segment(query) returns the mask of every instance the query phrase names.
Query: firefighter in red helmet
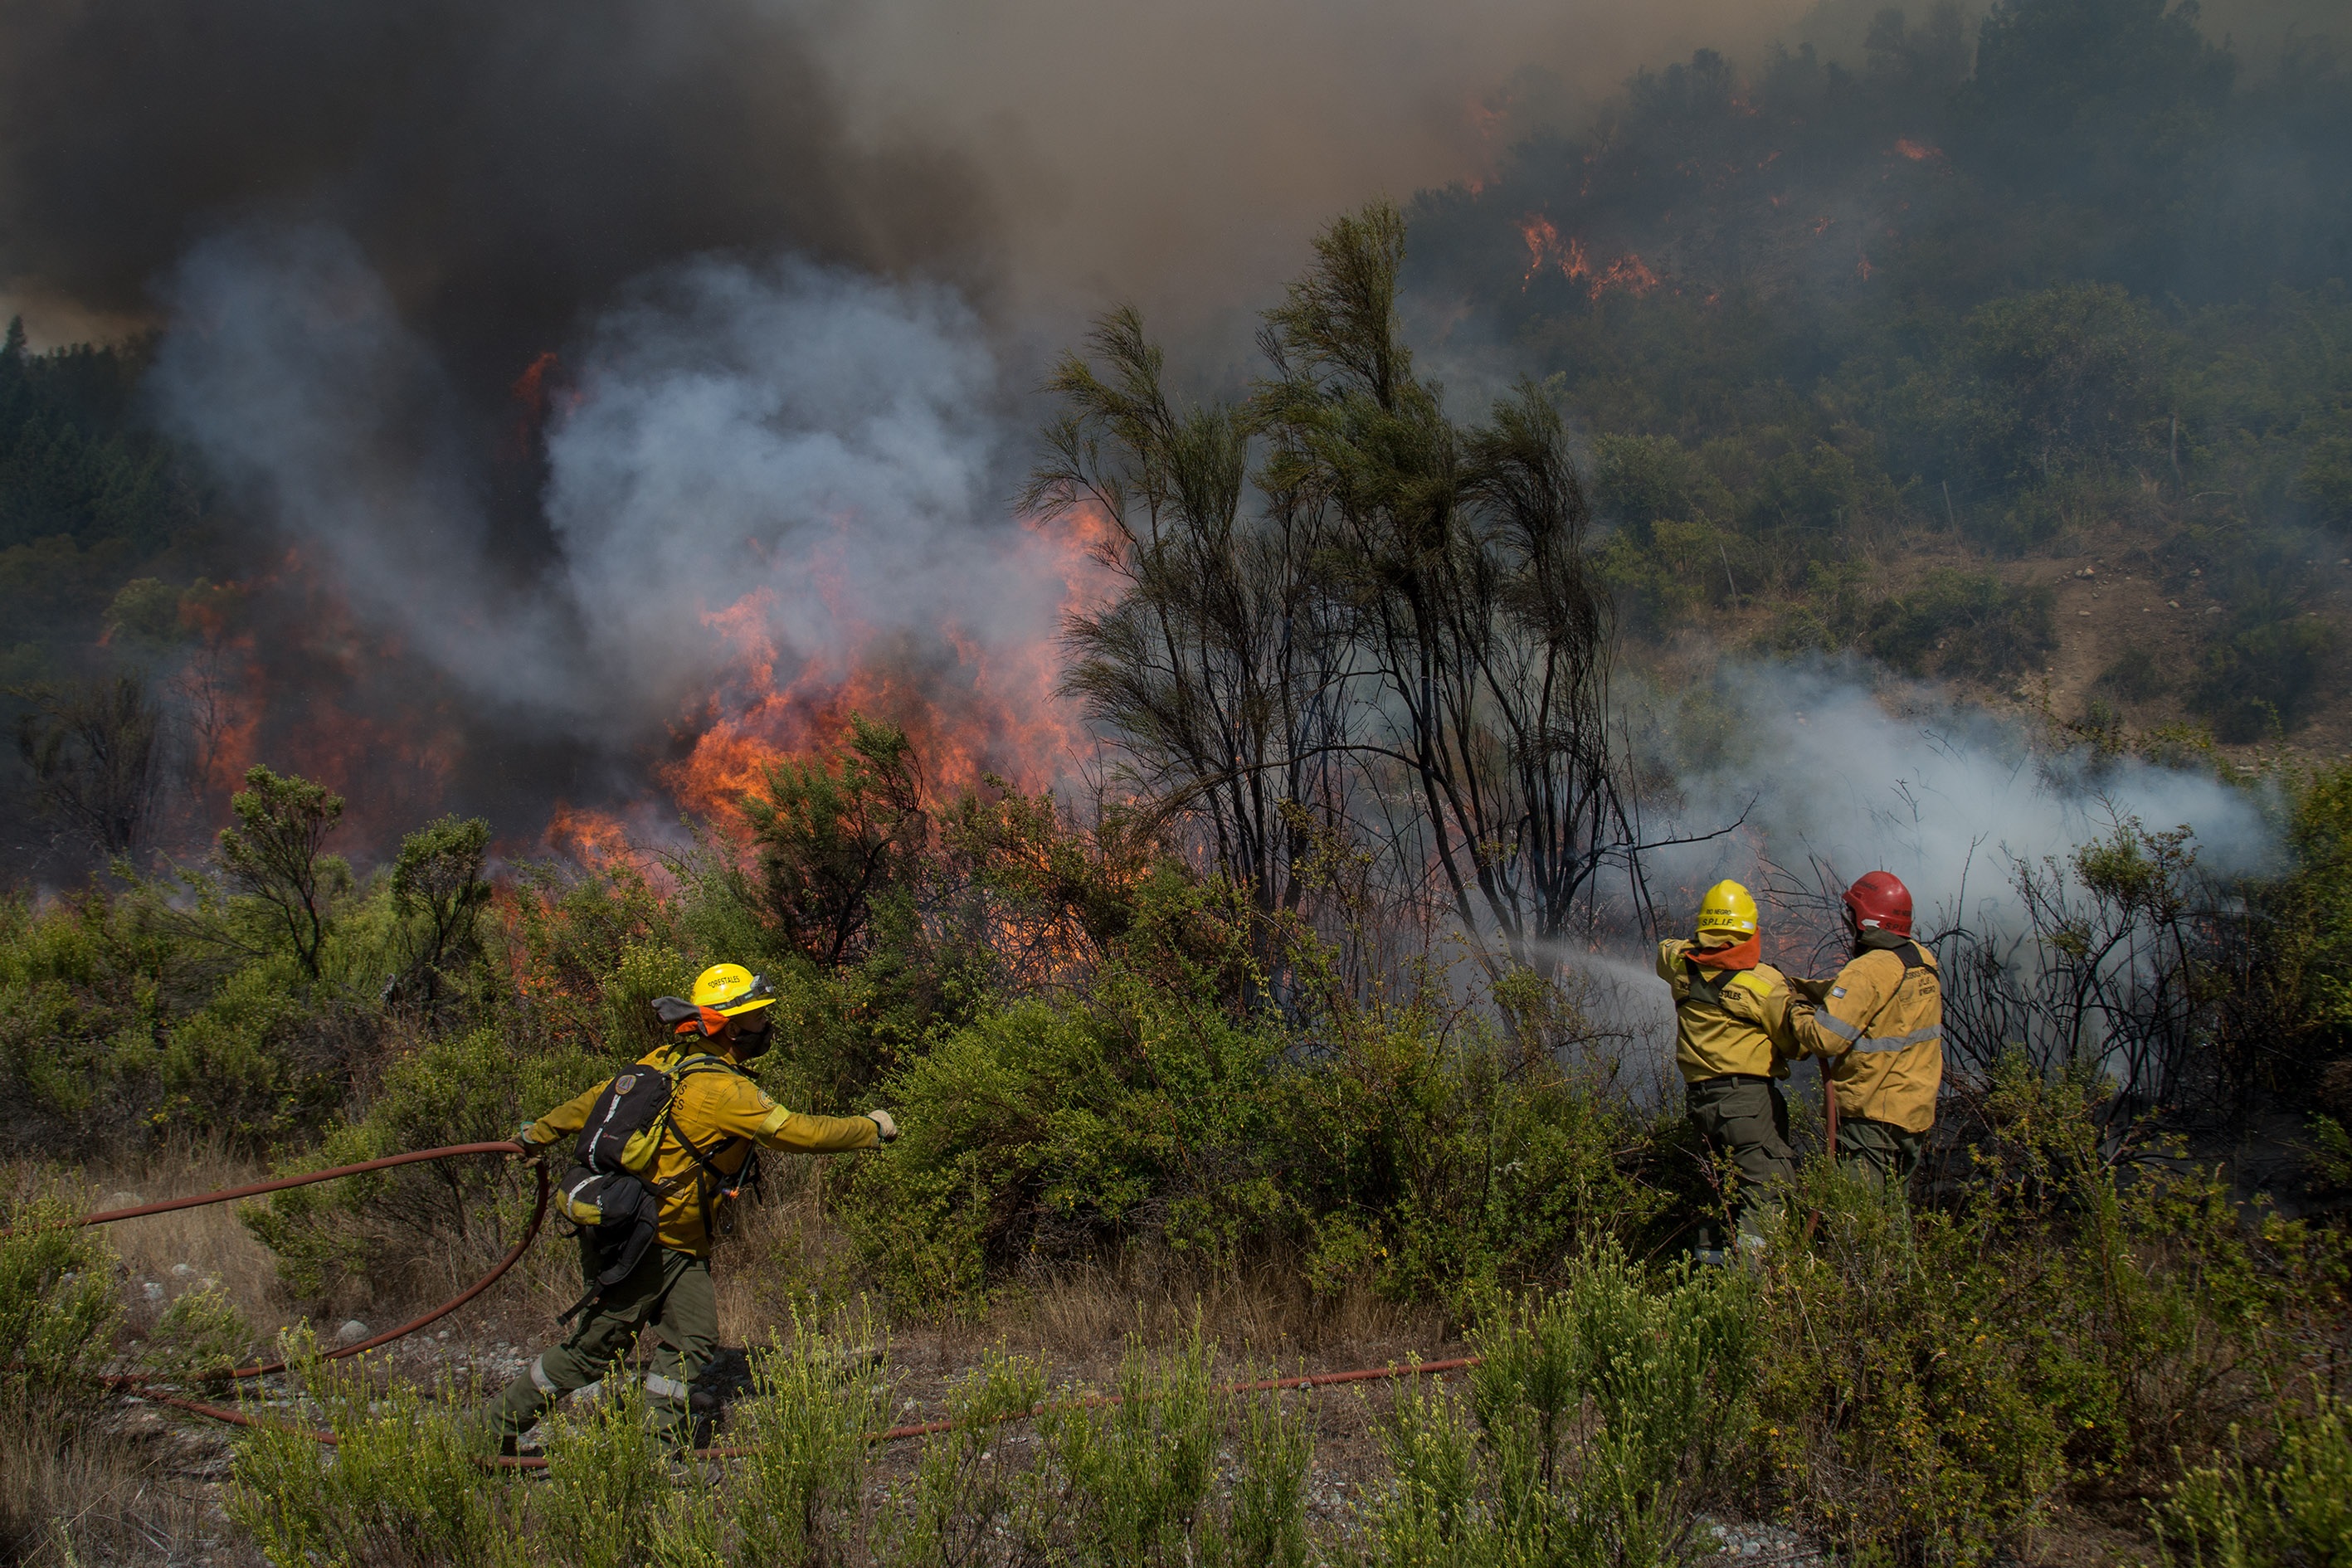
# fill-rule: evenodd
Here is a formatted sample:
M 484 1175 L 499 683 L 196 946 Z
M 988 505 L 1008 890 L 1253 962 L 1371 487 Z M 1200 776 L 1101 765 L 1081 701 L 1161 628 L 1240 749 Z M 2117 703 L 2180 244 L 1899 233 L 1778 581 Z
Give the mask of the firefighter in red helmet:
M 1846 890 L 1843 901 L 1853 955 L 1827 985 L 1811 984 L 1812 999 L 1792 1003 L 1790 1023 L 1799 1047 L 1825 1061 L 1840 1120 L 1838 1143 L 1841 1161 L 1875 1182 L 1906 1185 L 1934 1121 L 1942 1072 L 1940 977 L 1935 957 L 1912 937 L 1913 900 L 1902 880 L 1882 869 L 1864 875 Z

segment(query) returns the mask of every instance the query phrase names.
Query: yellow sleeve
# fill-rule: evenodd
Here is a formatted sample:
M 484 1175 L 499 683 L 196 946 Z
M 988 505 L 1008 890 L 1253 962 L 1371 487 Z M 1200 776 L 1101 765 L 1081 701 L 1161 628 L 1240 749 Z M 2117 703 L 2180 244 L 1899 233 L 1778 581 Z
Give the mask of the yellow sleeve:
M 1678 977 L 1677 966 L 1683 955 L 1692 944 L 1687 941 L 1681 939 L 1665 939 L 1660 942 L 1656 969 L 1660 978 L 1672 983 Z
M 822 1153 L 838 1152 L 879 1147 L 879 1131 L 875 1121 L 863 1115 L 845 1118 L 829 1117 L 793 1112 L 778 1106 L 754 1135 L 764 1147 Z
M 1795 1037 L 1791 991 L 1781 973 L 1765 964 L 1745 973 L 1763 984 L 1742 986 L 1753 996 L 1761 1027 L 1772 1042 L 1777 1054 L 1787 1059 L 1797 1059 L 1804 1054 Z
M 1862 954 L 1846 964 L 1831 985 L 1828 994 L 1818 1006 L 1793 1009 L 1798 1021 L 1794 1036 L 1805 1053 L 1829 1058 L 1845 1055 L 1901 979 L 1901 960 L 1874 951 Z M 1895 971 L 1889 984 L 1885 964 L 1872 960 L 1890 958 Z
M 574 1098 L 525 1124 L 520 1140 L 528 1144 L 551 1144 L 562 1136 L 579 1131 L 583 1126 L 598 1098 L 612 1080 L 608 1079 L 598 1083 Z
M 699 1119 L 729 1136 L 749 1137 L 766 1148 L 823 1153 L 853 1151 L 878 1146 L 879 1139 L 877 1125 L 868 1117 L 834 1118 L 793 1112 L 781 1106 L 749 1079 L 738 1078 L 699 1108 Z

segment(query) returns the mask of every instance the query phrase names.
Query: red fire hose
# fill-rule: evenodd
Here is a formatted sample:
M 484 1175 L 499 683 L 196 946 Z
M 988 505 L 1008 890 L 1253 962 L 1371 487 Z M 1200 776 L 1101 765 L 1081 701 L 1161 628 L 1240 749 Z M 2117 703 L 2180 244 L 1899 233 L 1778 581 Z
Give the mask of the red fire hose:
M 245 1185 L 211 1194 L 85 1215 L 77 1219 L 17 1229 L 0 1230 L 0 1237 L 106 1224 L 217 1204 L 398 1166 L 467 1155 L 528 1153 L 518 1142 L 498 1141 L 440 1147 Z M 509 1270 L 531 1244 L 541 1226 L 550 1198 L 550 1178 L 543 1163 L 537 1167 L 537 1191 L 533 1212 L 523 1234 L 489 1271 L 457 1297 L 403 1325 L 353 1345 L 329 1352 L 322 1360 L 349 1358 L 400 1339 L 436 1321 L 475 1299 Z M 287 1363 L 278 1361 L 236 1369 L 226 1375 L 242 1381 L 283 1371 Z M 135 1376 L 110 1376 L 103 1380 L 110 1387 L 136 1387 L 151 1380 Z M 164 1403 L 187 1404 L 193 1408 L 207 1408 L 175 1399 L 163 1399 Z
M 44 1226 L 0 1231 L 0 1237 L 106 1224 L 221 1203 L 398 1166 L 466 1155 L 527 1153 L 520 1143 L 501 1141 L 440 1147 L 245 1185 L 211 1194 L 100 1213 Z M 457 1297 L 398 1328 L 327 1354 L 329 1360 L 355 1356 L 424 1329 L 478 1296 L 513 1267 L 539 1234 L 550 1198 L 549 1173 L 543 1163 L 537 1166 L 538 1188 L 532 1215 L 522 1236 L 487 1274 Z M 1472 1356 L 1440 1362 L 1265 1380 L 1225 1385 L 1215 1391 L 1225 1394 L 1334 1385 L 1466 1370 L 1481 1363 L 1483 1357 Z M 257 1419 L 240 1411 L 152 1390 L 150 1377 L 112 1374 L 100 1380 L 109 1387 L 138 1391 L 140 1397 L 244 1427 L 300 1433 L 326 1445 L 339 1442 L 333 1431 L 293 1427 Z M 888 1443 L 954 1430 L 955 1421 L 937 1421 L 893 1427 L 876 1435 L 875 1442 Z M 545 1458 L 526 1456 L 486 1460 L 502 1468 L 536 1469 L 546 1468 Z M 280 1361 L 234 1370 L 228 1377 L 243 1380 L 283 1371 L 287 1363 Z M 1097 1395 L 1067 1402 L 1071 1408 L 1100 1408 L 1121 1404 L 1123 1395 Z M 742 1458 L 751 1450 L 737 1447 L 696 1449 L 698 1458 Z M 993 1417 L 997 1423 L 1023 1419 L 1055 1406 L 1045 1405 Z

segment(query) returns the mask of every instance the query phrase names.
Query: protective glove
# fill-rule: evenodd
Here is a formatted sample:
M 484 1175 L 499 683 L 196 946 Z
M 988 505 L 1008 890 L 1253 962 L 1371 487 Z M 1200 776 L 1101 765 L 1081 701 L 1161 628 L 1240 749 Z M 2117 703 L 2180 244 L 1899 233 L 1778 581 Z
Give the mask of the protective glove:
M 894 1141 L 898 1135 L 898 1131 L 894 1121 L 887 1110 L 877 1110 L 866 1113 L 877 1128 L 879 1142 L 886 1144 Z
M 1790 976 L 1787 979 L 1791 989 L 1807 1001 L 1817 1005 L 1825 1001 L 1833 981 L 1827 979 L 1814 979 Z

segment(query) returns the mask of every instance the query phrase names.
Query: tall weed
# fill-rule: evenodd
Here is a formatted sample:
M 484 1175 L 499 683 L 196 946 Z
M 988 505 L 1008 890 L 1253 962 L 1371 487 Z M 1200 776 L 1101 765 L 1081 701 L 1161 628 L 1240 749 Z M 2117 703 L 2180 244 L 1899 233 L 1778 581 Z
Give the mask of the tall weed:
M 657 1556 L 665 1517 L 670 1507 L 670 1486 L 662 1447 L 648 1419 L 641 1383 L 618 1368 L 593 1402 L 570 1401 L 543 1424 L 546 1478 L 531 1518 L 563 1561 L 576 1568 L 638 1568 Z
M 913 1479 L 892 1492 L 888 1515 L 892 1522 L 879 1542 L 881 1560 L 902 1568 L 971 1568 L 1029 1561 L 1047 1537 L 1056 1510 L 1039 1468 L 1024 1450 L 1034 1453 L 1034 1440 L 1006 1421 L 1035 1408 L 1045 1395 L 1043 1368 L 1032 1360 L 992 1352 L 950 1388 L 946 1417 L 954 1427 L 925 1442 Z
M 2288 1404 L 2276 1416 L 2272 1451 L 2262 1459 L 2249 1459 L 2232 1434 L 2234 1451 L 2215 1463 L 2189 1469 L 2156 1511 L 2154 1522 L 2168 1564 L 2195 1568 L 2343 1568 L 2352 1565 L 2352 1406 L 2315 1384 L 2310 1405 Z
M 796 1310 L 788 1340 L 777 1334 L 753 1361 L 754 1396 L 735 1407 L 730 1426 L 734 1444 L 750 1450 L 730 1470 L 729 1490 L 740 1562 L 789 1568 L 849 1561 L 860 1538 L 863 1494 L 875 1437 L 887 1421 L 887 1387 L 881 1368 L 865 1362 L 879 1331 L 869 1311 L 860 1310 L 839 1333 L 830 1333 Z
M 275 1415 L 238 1436 L 225 1506 L 276 1568 L 307 1568 L 325 1563 L 352 1568 L 425 1568 L 453 1563 L 518 1566 L 527 1561 L 515 1526 L 518 1484 L 482 1465 L 480 1435 L 448 1386 L 430 1400 L 414 1384 L 397 1382 L 379 1393 L 357 1373 L 317 1358 L 314 1344 L 299 1345 L 295 1375 L 338 1439 L 331 1447 Z
M 1614 1247 L 1601 1247 L 1574 1262 L 1562 1291 L 1500 1308 L 1473 1339 L 1483 1356 L 1465 1402 L 1441 1389 L 1412 1386 L 1400 1394 L 1382 1438 L 1395 1478 L 1373 1521 L 1368 1563 L 1558 1564 L 1571 1568 L 1662 1568 L 1691 1557 L 1695 1508 L 1742 1421 L 1752 1368 L 1755 1290 L 1738 1275 L 1678 1273 L 1654 1286 Z
M 76 1217 L 75 1207 L 54 1195 L 37 1195 L 0 1207 L 0 1226 L 19 1232 L 0 1239 L 0 1415 L 27 1421 L 39 1427 L 63 1427 L 89 1413 L 102 1392 L 96 1377 L 110 1349 L 121 1310 L 111 1274 L 111 1254 L 95 1232 L 85 1228 L 40 1229 Z
M 1117 1403 L 1101 1406 L 1061 1405 L 1042 1412 L 1037 1422 L 1040 1442 L 1060 1485 L 1073 1561 L 1111 1564 L 1189 1563 L 1213 1479 L 1227 1402 L 1213 1390 L 1210 1349 L 1196 1330 L 1189 1341 L 1165 1355 L 1152 1356 L 1139 1342 L 1129 1341 L 1116 1381 Z

